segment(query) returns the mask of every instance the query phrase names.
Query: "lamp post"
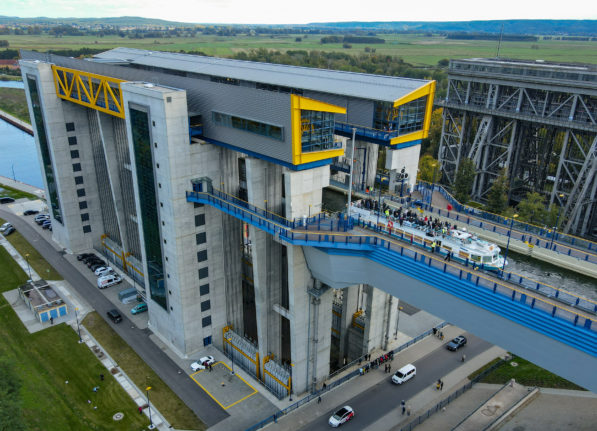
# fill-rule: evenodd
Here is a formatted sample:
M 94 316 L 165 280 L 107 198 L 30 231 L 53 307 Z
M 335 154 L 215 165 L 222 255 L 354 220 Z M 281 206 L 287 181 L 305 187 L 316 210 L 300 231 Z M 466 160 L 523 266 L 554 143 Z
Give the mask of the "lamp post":
M 146 394 L 148 407 L 149 413 L 150 424 L 148 428 L 150 429 L 154 429 L 156 427 L 153 425 L 152 418 L 151 407 L 149 397 L 149 391 L 152 389 L 151 386 L 147 386 L 146 389 Z
M 349 184 L 348 197 L 347 216 L 347 220 L 350 220 L 351 205 L 352 189 L 353 174 L 354 158 L 354 148 L 355 142 L 356 128 L 352 128 L 353 135 L 352 133 L 351 148 L 351 159 L 350 163 Z
M 294 365 L 292 362 L 290 365 L 290 383 L 289 381 L 290 386 L 289 401 L 292 402 L 292 392 L 293 386 L 292 375 L 293 377 L 292 367 L 294 367 Z
M 433 178 L 431 192 L 429 200 L 429 209 L 431 209 L 433 196 L 434 189 L 436 177 L 437 169 L 437 162 L 433 162 L 431 166 L 433 167 Z
M 394 338 L 397 340 L 399 325 L 400 311 L 403 310 L 403 307 L 399 305 L 399 299 L 398 301 L 398 305 L 397 320 L 395 332 Z
M 502 268 L 502 273 L 503 273 L 505 266 L 508 253 L 510 240 L 513 227 L 514 220 L 518 217 L 518 214 L 514 214 L 512 217 L 508 234 L 508 238 L 506 251 L 504 256 L 504 260 Z
M 25 257 L 28 267 L 29 281 L 32 281 L 31 272 L 31 270 L 30 265 L 28 260 L 29 256 L 28 252 L 27 254 L 26 252 Z
M 78 343 L 82 343 L 83 341 L 81 337 L 79 322 L 78 317 L 78 309 L 79 308 L 75 307 L 75 311 L 77 327 L 77 331 L 78 333 L 79 339 Z
M 562 205 L 560 205 L 557 216 L 556 223 L 553 229 L 551 241 L 550 246 L 550 250 L 554 249 L 553 248 L 553 245 L 555 238 L 559 222 L 560 214 L 561 216 Z M 558 196 L 560 199 L 564 197 L 564 194 L 559 194 Z

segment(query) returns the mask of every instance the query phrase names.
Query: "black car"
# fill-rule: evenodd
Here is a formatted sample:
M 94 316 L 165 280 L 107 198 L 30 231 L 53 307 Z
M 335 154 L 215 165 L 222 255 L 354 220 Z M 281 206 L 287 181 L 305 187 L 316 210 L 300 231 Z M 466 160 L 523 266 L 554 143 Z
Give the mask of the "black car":
M 108 317 L 115 323 L 118 323 L 122 321 L 122 317 L 117 309 L 112 309 L 107 312 Z
M 40 212 L 37 210 L 29 209 L 31 210 L 25 210 L 22 214 L 26 216 L 38 214 Z
M 0 204 L 12 203 L 15 202 L 15 199 L 11 197 L 5 196 L 1 196 L 0 199 Z
M 462 335 L 460 335 L 449 342 L 446 346 L 447 349 L 451 351 L 455 351 L 467 344 L 467 339 Z
M 90 253 L 89 255 L 81 258 L 82 261 L 86 264 L 90 262 L 91 261 L 96 260 L 100 260 L 100 258 L 94 254 Z
M 81 261 L 85 259 L 89 258 L 96 255 L 92 254 L 94 253 L 83 253 L 78 255 L 77 258 L 78 261 Z
M 97 265 L 97 267 L 101 266 L 105 266 L 106 262 L 103 260 L 99 259 L 95 259 L 87 262 L 87 264 L 88 268 L 92 268 L 93 266 Z

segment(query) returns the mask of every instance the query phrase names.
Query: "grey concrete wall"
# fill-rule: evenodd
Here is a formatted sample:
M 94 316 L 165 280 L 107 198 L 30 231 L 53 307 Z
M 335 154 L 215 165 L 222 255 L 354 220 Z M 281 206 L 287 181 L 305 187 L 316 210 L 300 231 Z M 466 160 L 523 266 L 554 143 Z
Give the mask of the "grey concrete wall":
M 314 276 L 336 288 L 344 287 L 358 282 L 371 284 L 415 306 L 450 322 L 561 376 L 592 391 L 597 392 L 597 374 L 586 371 L 596 368 L 597 358 L 582 352 L 561 342 L 456 297 L 406 275 L 363 257 L 331 255 L 312 247 L 303 247 L 309 268 Z

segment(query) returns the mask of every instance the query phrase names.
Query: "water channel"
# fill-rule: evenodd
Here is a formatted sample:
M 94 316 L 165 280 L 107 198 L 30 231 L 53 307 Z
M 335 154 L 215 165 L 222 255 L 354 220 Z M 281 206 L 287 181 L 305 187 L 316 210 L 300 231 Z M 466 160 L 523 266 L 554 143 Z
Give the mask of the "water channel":
M 515 253 L 510 250 L 508 253 L 508 263 L 507 270 L 514 273 L 519 274 L 527 278 L 539 281 L 583 296 L 590 299 L 597 301 L 597 280 L 532 258 L 521 254 Z M 324 189 L 323 196 L 323 206 L 324 210 L 335 212 L 346 209 L 347 199 L 345 194 L 329 189 Z

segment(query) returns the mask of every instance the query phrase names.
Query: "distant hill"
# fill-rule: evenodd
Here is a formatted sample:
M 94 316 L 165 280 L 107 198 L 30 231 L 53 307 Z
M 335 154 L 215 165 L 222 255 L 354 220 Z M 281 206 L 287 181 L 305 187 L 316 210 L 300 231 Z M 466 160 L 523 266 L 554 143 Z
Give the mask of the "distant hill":
M 102 26 L 131 27 L 174 27 L 214 25 L 219 27 L 268 28 L 299 29 L 303 31 L 310 29 L 334 32 L 349 32 L 357 30 L 371 32 L 398 32 L 465 33 L 486 33 L 495 34 L 500 33 L 502 25 L 504 34 L 519 35 L 595 36 L 597 36 L 597 20 L 506 20 L 430 22 L 422 21 L 362 22 L 358 21 L 350 22 L 331 22 L 289 25 L 257 25 L 241 24 L 237 25 L 177 22 L 165 20 L 137 17 L 77 18 L 50 18 L 46 17 L 24 18 L 5 16 L 0 16 L 0 25 L 57 25 L 62 24 L 93 27 Z
M 485 33 L 500 33 L 502 25 L 505 34 L 546 35 L 564 35 L 597 36 L 597 20 L 494 20 L 490 21 L 469 21 L 427 22 L 423 21 L 417 22 L 346 22 L 312 23 L 307 25 L 316 28 L 327 28 L 335 30 L 346 29 L 357 29 L 373 31 L 377 30 L 390 31 L 439 32 L 462 32 Z

